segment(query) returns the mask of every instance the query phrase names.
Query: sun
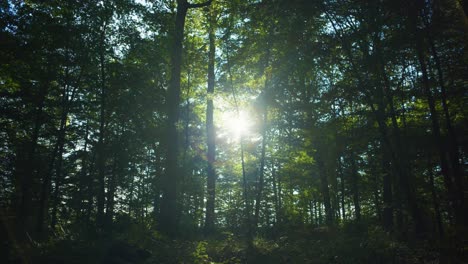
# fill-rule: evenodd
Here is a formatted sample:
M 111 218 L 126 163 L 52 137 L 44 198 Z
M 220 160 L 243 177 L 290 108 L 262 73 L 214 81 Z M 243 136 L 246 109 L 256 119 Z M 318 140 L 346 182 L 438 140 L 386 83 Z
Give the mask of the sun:
M 228 139 L 236 141 L 240 140 L 241 136 L 245 137 L 247 134 L 251 133 L 252 124 L 252 120 L 250 119 L 248 114 L 244 111 L 226 111 L 221 113 L 221 119 L 220 126 L 221 132 L 220 136 L 228 138 Z

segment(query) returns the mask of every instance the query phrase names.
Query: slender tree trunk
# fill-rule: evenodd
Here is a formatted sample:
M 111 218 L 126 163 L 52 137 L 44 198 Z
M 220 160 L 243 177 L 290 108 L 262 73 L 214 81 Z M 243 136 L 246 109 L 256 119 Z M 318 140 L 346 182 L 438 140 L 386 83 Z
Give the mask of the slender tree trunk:
M 455 196 L 455 190 L 454 183 L 450 174 L 449 167 L 448 163 L 446 159 L 446 150 L 443 143 L 441 134 L 440 132 L 439 117 L 436 109 L 435 102 L 430 86 L 430 83 L 427 71 L 427 67 L 422 49 L 422 41 L 418 39 L 417 50 L 417 54 L 422 73 L 422 80 L 423 90 L 427 98 L 429 107 L 432 127 L 432 133 L 438 148 L 441 167 L 441 172 L 443 176 L 445 185 L 446 188 L 455 213 L 456 222 L 459 222 L 462 218 L 463 213 Z
M 317 202 L 316 209 L 318 206 L 318 226 L 322 225 L 323 223 L 323 221 L 322 206 L 320 202 Z
M 433 165 L 431 164 L 430 157 L 428 160 L 428 174 L 430 182 L 431 194 L 432 201 L 434 209 L 435 219 L 437 224 L 436 228 L 440 238 L 443 238 L 444 232 L 442 223 L 442 219 L 440 209 L 440 205 L 437 193 L 435 187 L 434 180 Z
M 88 174 L 88 148 L 89 140 L 88 136 L 89 132 L 89 126 L 88 121 L 86 124 L 84 142 L 83 153 L 81 157 L 81 168 L 79 181 L 78 202 L 78 209 L 77 207 L 79 221 L 83 220 L 84 211 L 84 207 L 83 200 L 86 194 L 84 190 L 85 190 L 86 182 L 85 180 Z
M 441 97 L 440 99 L 442 104 L 445 120 L 445 124 L 447 131 L 448 135 L 447 139 L 450 159 L 452 170 L 452 175 L 454 180 L 455 188 L 455 198 L 458 203 L 457 207 L 459 207 L 460 213 L 459 217 L 463 219 L 459 219 L 458 223 L 466 225 L 467 215 L 468 208 L 466 208 L 465 197 L 464 176 L 460 164 L 460 155 L 458 149 L 457 135 L 454 128 L 453 129 L 452 120 L 448 106 L 447 98 L 447 94 L 445 85 L 444 76 L 438 53 L 435 46 L 433 39 L 429 35 L 429 42 L 431 50 L 436 66 L 439 86 L 441 90 Z
M 267 114 L 267 110 L 266 99 L 264 103 L 263 116 L 262 137 L 261 155 L 260 162 L 260 170 L 259 175 L 260 173 L 258 184 L 256 200 L 255 207 L 254 223 L 254 227 L 257 228 L 258 223 L 259 219 L 260 205 L 261 201 L 264 182 L 264 175 L 266 144 L 267 137 L 266 134 Z
M 72 101 L 74 100 L 75 94 L 79 86 L 81 75 L 70 93 L 68 91 L 67 86 L 69 86 L 69 73 L 67 68 L 65 79 L 66 84 L 62 96 L 62 111 L 59 130 L 58 134 L 57 145 L 57 158 L 56 171 L 55 175 L 56 177 L 54 189 L 53 198 L 51 225 L 51 228 L 53 231 L 57 222 L 57 213 L 60 200 L 59 196 L 60 192 L 60 188 L 62 184 L 63 176 L 62 166 L 63 162 L 64 146 L 67 133 L 67 120 L 71 105 Z M 50 187 L 50 179 L 52 172 L 50 171 L 49 175 L 43 184 L 44 190 L 43 195 L 44 200 L 41 199 L 41 212 L 45 212 L 48 207 L 48 191 Z M 56 158 L 52 157 L 51 166 Z
M 275 216 L 275 225 L 278 223 L 279 219 L 279 202 L 278 187 L 276 173 L 276 171 L 274 167 L 274 163 L 272 163 L 272 183 L 274 200 Z
M 330 226 L 333 222 L 333 214 L 330 201 L 330 194 L 328 185 L 328 179 L 325 170 L 323 162 L 320 158 L 317 161 L 319 168 L 321 187 L 322 194 L 325 208 L 326 220 L 326 224 Z
M 277 178 L 278 194 L 277 196 L 278 200 L 278 212 L 277 210 L 279 221 L 278 221 L 281 225 L 283 222 L 283 206 L 282 187 L 282 176 L 281 174 L 277 174 Z M 280 171 L 281 171 L 281 169 L 277 170 Z
M 331 194 L 332 192 L 331 199 L 332 209 L 333 215 L 333 219 L 339 219 L 340 217 L 340 211 L 338 185 L 338 173 L 335 171 L 330 170 L 330 173 L 332 176 L 330 180 L 331 180 Z
M 156 144 L 154 144 L 155 162 L 155 169 L 156 171 L 155 176 L 153 180 L 153 189 L 154 193 L 153 204 L 153 212 L 155 219 L 159 219 L 160 213 L 160 183 L 162 172 L 160 156 L 158 154 L 158 149 L 156 148 Z
M 345 181 L 344 176 L 341 159 L 341 155 L 340 157 L 339 155 L 337 163 L 338 165 L 338 171 L 340 179 L 341 205 L 342 214 L 341 212 L 342 220 L 344 220 L 346 219 L 345 200 Z
M 350 154 L 351 172 L 351 183 L 353 195 L 353 201 L 355 212 L 355 218 L 358 223 L 361 219 L 361 209 L 360 202 L 359 181 L 359 175 L 357 169 L 355 158 L 355 154 L 352 150 Z
M 422 213 L 417 201 L 415 191 L 408 178 L 411 176 L 399 159 L 399 152 L 395 150 L 388 136 L 388 128 L 386 122 L 386 118 L 385 111 L 386 105 L 383 100 L 383 94 L 379 84 L 374 92 L 378 93 L 374 96 L 377 100 L 378 109 L 375 109 L 373 97 L 370 92 L 366 92 L 365 95 L 366 100 L 372 111 L 375 116 L 383 142 L 390 154 L 393 165 L 397 171 L 399 187 L 401 187 L 401 192 L 405 194 L 407 202 L 408 202 L 409 210 L 415 222 L 415 225 L 418 232 L 422 232 L 424 229 L 424 225 Z M 359 68 L 354 61 L 354 58 L 349 45 L 345 39 L 340 35 L 346 53 L 349 58 L 355 75 L 358 81 L 360 87 L 365 87 L 368 85 L 369 77 L 363 78 L 358 70 Z M 336 33 L 339 34 L 339 31 L 331 18 L 327 13 L 327 17 L 331 23 Z M 376 69 L 370 69 L 371 73 Z
M 96 195 L 95 182 L 94 180 L 97 175 L 96 174 L 97 159 L 96 157 L 98 154 L 98 149 L 94 150 L 93 149 L 91 163 L 89 167 L 90 169 L 89 175 L 87 178 L 87 196 L 86 194 L 87 199 L 85 219 L 85 221 L 89 227 L 91 224 L 91 215 L 93 210 L 94 198 Z
M 392 181 L 391 172 L 386 171 L 391 167 L 390 164 L 388 155 L 387 150 L 383 149 L 382 151 L 383 159 L 382 157 L 383 180 L 383 226 L 385 230 L 390 231 L 393 229 L 393 200 L 392 185 Z
M 55 174 L 56 178 L 55 183 L 53 195 L 53 201 L 50 226 L 53 231 L 57 222 L 57 214 L 59 203 L 60 187 L 62 183 L 62 167 L 63 159 L 64 145 L 66 130 L 66 114 L 64 119 L 63 117 L 60 131 L 61 131 L 59 138 L 58 145 L 59 143 L 57 158 L 56 170 Z
M 115 200 L 115 193 L 117 186 L 116 186 L 118 178 L 118 176 L 120 172 L 120 167 L 119 163 L 118 154 L 115 154 L 113 159 L 112 174 L 111 172 L 110 177 L 108 180 L 108 190 L 106 194 L 107 195 L 106 204 L 105 227 L 107 231 L 113 230 L 112 229 L 113 219 Z
M 422 77 L 422 87 L 428 101 L 430 115 L 432 128 L 432 133 L 438 149 L 442 175 L 444 179 L 444 183 L 448 193 L 450 202 L 451 202 L 455 215 L 455 219 L 456 223 L 463 223 L 463 217 L 464 213 L 460 203 L 457 199 L 457 186 L 453 181 L 448 162 L 445 155 L 446 151 L 442 138 L 440 130 L 439 116 L 437 112 L 434 98 L 430 83 L 424 50 L 424 41 L 423 32 L 418 27 L 418 20 L 420 17 L 420 7 L 413 3 L 412 5 L 409 5 L 409 12 L 408 16 L 410 21 L 410 26 L 415 35 L 415 49 L 419 65 L 421 69 Z
M 58 154 L 60 142 L 60 135 L 62 128 L 62 123 L 61 121 L 59 132 L 59 136 L 56 143 L 55 143 L 48 169 L 45 175 L 42 183 L 41 194 L 39 203 L 39 207 L 38 216 L 36 224 L 37 224 L 36 228 L 38 233 L 42 236 L 44 231 L 45 223 L 45 219 L 46 211 L 48 211 L 48 206 L 50 191 L 51 180 L 53 172 L 55 161 Z
M 215 55 L 216 49 L 215 42 L 216 18 L 212 7 L 209 14 L 209 52 L 208 56 L 209 60 L 208 65 L 208 76 L 207 99 L 206 119 L 207 141 L 207 198 L 206 207 L 205 230 L 205 234 L 208 235 L 214 231 L 215 213 L 215 185 L 216 181 L 215 160 L 216 149 L 215 142 L 215 130 L 213 116 L 213 112 L 214 108 L 213 104 L 213 100 L 215 84 Z
M 105 47 L 106 29 L 107 25 L 105 21 L 102 26 L 101 34 L 100 53 L 100 83 L 101 87 L 100 102 L 100 123 L 99 128 L 98 151 L 98 159 L 97 163 L 98 173 L 97 206 L 97 212 L 96 223 L 98 228 L 101 229 L 104 227 L 104 216 L 105 194 L 105 171 L 107 156 L 106 157 L 105 140 L 105 128 L 106 102 L 106 96 L 107 91 L 106 84 L 105 57 Z
M 36 176 L 36 151 L 38 143 L 40 129 L 43 123 L 43 110 L 45 103 L 46 96 L 48 92 L 50 82 L 47 78 L 40 86 L 37 98 L 36 108 L 34 112 L 34 125 L 31 136 L 31 139 L 26 146 L 26 154 L 23 160 L 19 160 L 15 172 L 20 181 L 20 190 L 18 200 L 17 214 L 18 220 L 18 227 L 24 231 L 29 229 L 31 224 L 30 218 L 31 214 L 31 203 L 33 195 L 33 187 L 34 179 Z

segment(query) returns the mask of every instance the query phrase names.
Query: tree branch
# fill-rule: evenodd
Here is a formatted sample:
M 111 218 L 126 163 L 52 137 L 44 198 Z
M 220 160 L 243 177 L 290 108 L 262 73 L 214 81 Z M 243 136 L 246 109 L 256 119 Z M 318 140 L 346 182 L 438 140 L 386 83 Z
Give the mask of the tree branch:
M 191 4 L 189 2 L 187 8 L 198 8 L 208 6 L 212 3 L 212 0 L 208 0 L 208 1 L 202 3 L 196 4 Z

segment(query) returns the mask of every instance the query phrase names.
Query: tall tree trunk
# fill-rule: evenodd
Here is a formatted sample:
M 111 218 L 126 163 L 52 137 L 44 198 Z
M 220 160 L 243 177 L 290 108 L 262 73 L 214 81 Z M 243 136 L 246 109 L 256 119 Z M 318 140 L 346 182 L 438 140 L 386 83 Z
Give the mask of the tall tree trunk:
M 430 184 L 431 192 L 431 196 L 434 209 L 434 215 L 436 223 L 437 223 L 436 230 L 439 235 L 440 238 L 443 238 L 444 230 L 443 231 L 442 219 L 440 209 L 440 205 L 437 193 L 435 187 L 434 179 L 433 166 L 429 157 L 428 159 L 428 167 L 427 167 Z
M 84 140 L 84 144 L 83 151 L 81 157 L 81 168 L 79 181 L 78 202 L 78 209 L 77 207 L 78 215 L 78 219 L 79 221 L 83 221 L 84 211 L 84 205 L 83 201 L 86 195 L 85 191 L 86 187 L 86 177 L 90 177 L 88 175 L 88 168 L 89 170 L 88 163 L 88 157 L 89 159 L 88 153 L 89 137 L 88 139 L 89 131 L 89 124 L 87 120 L 86 124 Z
M 264 182 L 264 171 L 265 163 L 266 145 L 267 135 L 266 135 L 267 113 L 268 108 L 267 110 L 266 99 L 263 106 L 263 113 L 262 136 L 262 143 L 261 150 L 259 179 L 257 187 L 257 190 L 255 206 L 254 223 L 254 228 L 257 228 L 258 223 L 259 219 L 260 205 L 261 201 Z
M 377 89 L 371 93 L 368 91 L 365 92 L 365 98 L 376 119 L 381 137 L 385 146 L 389 151 L 392 163 L 398 176 L 398 183 L 402 190 L 400 191 L 404 194 L 409 206 L 409 210 L 415 222 L 415 225 L 418 232 L 422 232 L 424 229 L 424 225 L 422 211 L 419 207 L 416 197 L 415 191 L 408 178 L 411 176 L 404 165 L 402 164 L 399 157 L 399 153 L 392 144 L 388 135 L 388 128 L 386 122 L 386 112 L 385 114 L 386 105 L 383 99 L 383 92 L 380 87 L 380 84 L 377 84 Z M 349 44 L 343 37 L 328 13 L 327 17 L 335 31 L 340 37 L 346 53 L 349 58 L 354 74 L 358 81 L 358 85 L 361 87 L 367 87 L 370 80 L 366 74 L 364 79 L 359 71 L 359 66 L 355 63 L 353 54 Z M 376 110 L 374 103 L 375 103 L 372 94 L 377 93 L 374 97 L 377 101 L 378 108 Z M 375 72 L 375 69 L 369 69 L 369 72 Z M 378 35 L 376 35 L 374 39 L 378 39 Z
M 341 155 L 340 157 L 339 155 L 337 165 L 338 163 L 338 171 L 340 178 L 341 205 L 341 211 L 342 209 L 341 217 L 342 215 L 342 220 L 345 220 L 346 218 L 345 199 L 345 182 L 342 164 L 341 159 Z
M 352 150 L 350 154 L 351 172 L 351 182 L 353 197 L 353 201 L 355 212 L 355 218 L 358 223 L 361 219 L 361 208 L 360 203 L 359 182 L 359 175 L 357 169 L 355 158 L 355 154 Z
M 107 156 L 106 157 L 105 140 L 105 135 L 106 95 L 107 91 L 106 84 L 105 56 L 105 47 L 106 29 L 107 25 L 105 21 L 102 26 L 101 32 L 100 49 L 100 86 L 101 91 L 100 98 L 100 123 L 99 127 L 98 150 L 98 158 L 97 162 L 98 174 L 97 206 L 97 212 L 96 223 L 98 228 L 101 229 L 104 227 L 104 217 L 105 195 L 105 171 Z
M 393 229 L 393 202 L 392 181 L 392 176 L 391 178 L 392 173 L 387 171 L 390 166 L 388 150 L 384 149 L 382 151 L 383 159 L 382 157 L 383 180 L 383 226 L 385 230 L 390 231 Z
M 275 226 L 279 221 L 279 194 L 277 180 L 276 172 L 273 161 L 272 164 L 272 170 L 271 174 L 272 178 L 272 184 L 274 201 L 275 217 Z
M 420 45 L 418 45 L 417 51 L 419 63 L 420 64 L 423 77 L 423 89 L 427 98 L 429 107 L 432 127 L 432 133 L 438 148 L 441 167 L 441 172 L 443 176 L 445 185 L 450 199 L 453 205 L 455 214 L 456 221 L 459 222 L 462 218 L 463 212 L 460 210 L 458 201 L 456 201 L 454 184 L 451 177 L 448 164 L 445 153 L 446 153 L 444 145 L 442 141 L 442 137 L 440 131 L 439 119 L 430 85 L 429 79 L 428 77 L 426 64 L 422 50 Z
M 70 110 L 71 104 L 74 100 L 75 94 L 80 84 L 81 72 L 76 83 L 71 92 L 69 92 L 67 88 L 69 85 L 69 73 L 68 68 L 65 75 L 65 83 L 64 91 L 62 95 L 62 112 L 61 116 L 60 127 L 57 142 L 57 160 L 55 176 L 56 176 L 53 197 L 51 228 L 53 231 L 57 222 L 57 214 L 58 208 L 60 201 L 59 195 L 62 182 L 63 174 L 62 167 L 63 162 L 64 146 L 67 133 L 67 124 L 68 114 Z M 43 202 L 41 199 L 41 212 L 45 212 L 47 210 L 48 194 L 46 190 Z M 49 180 L 42 184 L 46 184 L 45 188 L 47 191 L 50 187 L 50 179 L 46 179 Z M 52 157 L 52 165 L 55 157 Z M 48 177 L 51 177 L 51 170 Z
M 98 149 L 94 150 L 93 150 L 92 154 L 91 163 L 89 167 L 90 169 L 89 175 L 87 178 L 87 183 L 86 181 L 87 187 L 87 201 L 85 213 L 85 221 L 89 227 L 91 224 L 91 216 L 93 211 L 94 197 L 96 197 L 96 191 L 95 182 L 94 180 L 97 175 L 96 174 L 96 166 L 97 160 L 96 156 L 98 155 Z
M 154 193 L 153 204 L 153 212 L 155 219 L 159 219 L 160 213 L 160 187 L 162 171 L 161 157 L 159 156 L 157 146 L 158 145 L 154 144 L 153 148 L 155 155 L 155 165 L 154 163 L 156 174 L 155 172 L 155 176 L 153 180 L 153 189 Z
M 277 175 L 276 180 L 277 178 L 277 195 L 278 203 L 277 218 L 279 223 L 282 224 L 283 222 L 283 205 L 282 188 L 283 184 L 282 183 L 282 175 L 280 174 L 275 173 L 277 171 L 274 171 L 275 175 Z M 277 170 L 280 171 L 281 171 L 281 167 Z
M 27 230 L 31 227 L 31 203 L 33 195 L 33 190 L 34 180 L 36 176 L 36 153 L 38 142 L 40 129 L 43 123 L 43 113 L 46 97 L 50 83 L 49 79 L 45 79 L 41 84 L 37 98 L 36 107 L 34 114 L 34 125 L 30 140 L 26 146 L 26 151 L 24 160 L 20 159 L 17 162 L 15 174 L 19 179 L 20 185 L 20 191 L 18 191 L 17 210 L 18 224 L 18 228 L 22 229 L 21 232 Z
M 59 197 L 60 189 L 62 178 L 62 167 L 63 159 L 64 145 L 66 130 L 66 113 L 64 118 L 62 119 L 59 139 L 58 140 L 58 149 L 56 169 L 55 175 L 56 177 L 53 196 L 53 204 L 52 208 L 51 221 L 50 226 L 53 231 L 57 222 L 57 214 L 59 203 Z
M 422 77 L 422 89 L 426 96 L 428 103 L 432 129 L 432 133 L 438 149 L 441 168 L 441 172 L 443 176 L 446 189 L 455 214 L 455 221 L 459 223 L 463 222 L 463 209 L 459 206 L 462 204 L 457 201 L 456 192 L 456 187 L 451 176 L 448 162 L 445 155 L 446 151 L 442 138 L 440 130 L 439 116 L 438 116 L 429 78 L 425 55 L 424 52 L 424 38 L 422 30 L 418 28 L 419 23 L 418 20 L 421 16 L 420 15 L 423 2 L 417 2 L 408 6 L 408 16 L 411 30 L 415 33 L 415 49 L 419 65 L 421 69 Z
M 439 86 L 441 90 L 441 97 L 440 99 L 442 104 L 445 120 L 445 124 L 448 135 L 447 139 L 448 141 L 448 151 L 449 153 L 452 171 L 452 176 L 454 181 L 455 197 L 458 203 L 457 206 L 460 211 L 459 216 L 458 224 L 462 224 L 466 225 L 468 207 L 465 200 L 464 176 L 460 164 L 460 155 L 458 149 L 457 134 L 456 134 L 452 124 L 452 120 L 449 109 L 447 99 L 447 94 L 445 85 L 444 76 L 438 53 L 433 40 L 430 34 L 428 38 L 433 57 L 434 59 L 437 72 Z
M 214 231 L 215 213 L 215 185 L 216 181 L 215 160 L 216 149 L 215 142 L 215 130 L 213 116 L 214 107 L 213 102 L 215 83 L 215 54 L 216 50 L 215 41 L 216 19 L 214 11 L 214 8 L 211 8 L 209 14 L 209 33 L 208 76 L 207 99 L 206 119 L 207 141 L 207 198 L 206 207 L 205 230 L 205 234 L 208 235 Z
M 118 154 L 114 154 L 113 161 L 112 172 L 108 180 L 107 188 L 108 190 L 106 194 L 107 195 L 106 200 L 106 206 L 105 225 L 106 231 L 108 231 L 112 230 L 113 218 L 115 203 L 115 193 L 117 186 L 118 178 L 120 171 L 120 162 L 121 162 L 118 158 Z M 119 152 L 122 150 L 118 150 Z
M 39 204 L 38 218 L 37 219 L 36 226 L 37 232 L 41 235 L 43 235 L 43 231 L 45 224 L 45 219 L 44 219 L 49 207 L 48 206 L 50 192 L 50 188 L 52 176 L 54 169 L 54 165 L 58 155 L 59 149 L 62 144 L 61 142 L 62 136 L 62 132 L 65 123 L 61 117 L 60 127 L 58 134 L 57 141 L 54 146 L 52 153 L 50 162 L 42 183 L 40 199 Z
M 393 157 L 399 177 L 397 182 L 402 188 L 402 193 L 406 196 L 411 214 L 415 222 L 415 226 L 416 232 L 421 233 L 425 232 L 425 224 L 423 218 L 423 212 L 418 204 L 413 176 L 411 173 L 409 161 L 407 157 L 406 145 L 402 142 L 400 130 L 397 119 L 393 95 L 390 82 L 386 72 L 384 58 L 381 52 L 381 43 L 380 38 L 376 35 L 374 39 L 374 44 L 376 48 L 376 52 L 378 57 L 378 67 L 375 69 L 377 74 L 383 82 L 383 89 L 378 89 L 381 100 L 379 100 L 379 108 L 384 109 L 389 105 L 389 113 L 391 118 L 394 143 Z
M 160 230 L 164 233 L 170 236 L 175 236 L 177 229 L 177 201 L 178 165 L 178 141 L 177 124 L 179 119 L 180 85 L 182 58 L 185 20 L 188 9 L 206 6 L 210 4 L 212 0 L 199 4 L 190 4 L 185 0 L 177 0 L 177 7 L 175 23 L 175 29 L 173 39 L 171 55 L 171 75 L 168 89 L 166 102 L 167 112 L 167 146 L 166 169 L 162 183 L 162 198 L 160 211 L 161 217 L 160 226 Z
M 322 160 L 319 158 L 317 162 L 319 169 L 321 188 L 322 195 L 325 208 L 326 220 L 326 224 L 330 226 L 333 222 L 333 212 L 331 206 L 330 198 L 330 194 L 328 185 L 328 178 L 325 171 L 325 167 Z

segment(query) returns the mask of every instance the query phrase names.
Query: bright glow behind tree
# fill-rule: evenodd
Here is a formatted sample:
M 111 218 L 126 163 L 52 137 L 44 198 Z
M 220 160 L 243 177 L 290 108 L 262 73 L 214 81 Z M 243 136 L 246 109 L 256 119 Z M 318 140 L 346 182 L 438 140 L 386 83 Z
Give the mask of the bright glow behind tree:
M 237 111 L 226 111 L 221 113 L 221 118 L 219 126 L 221 131 L 220 136 L 226 138 L 230 141 L 236 141 L 240 140 L 241 135 L 244 136 L 248 135 L 252 133 L 253 122 L 249 116 L 246 112 L 241 110 L 238 114 Z

